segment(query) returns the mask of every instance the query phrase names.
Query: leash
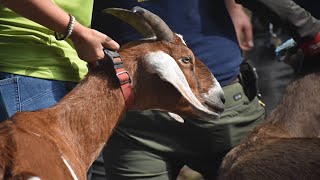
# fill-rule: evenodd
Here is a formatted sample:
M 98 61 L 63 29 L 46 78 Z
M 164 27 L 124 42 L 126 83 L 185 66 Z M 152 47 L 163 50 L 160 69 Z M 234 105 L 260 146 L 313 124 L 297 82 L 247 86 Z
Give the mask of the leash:
M 123 61 L 118 52 L 109 50 L 108 49 L 104 49 L 104 52 L 108 61 L 109 59 L 113 64 L 114 69 L 120 85 L 124 99 L 125 99 L 125 104 L 128 110 L 133 104 L 134 100 L 133 90 L 132 87 L 130 83 L 132 82 L 129 74 L 125 69 L 123 65 Z

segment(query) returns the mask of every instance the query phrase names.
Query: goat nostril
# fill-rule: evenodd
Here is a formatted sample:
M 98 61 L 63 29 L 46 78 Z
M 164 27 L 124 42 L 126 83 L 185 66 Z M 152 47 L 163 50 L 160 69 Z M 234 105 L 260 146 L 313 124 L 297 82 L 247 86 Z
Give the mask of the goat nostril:
M 221 95 L 221 100 L 223 104 L 224 104 L 226 100 L 225 99 L 224 95 Z

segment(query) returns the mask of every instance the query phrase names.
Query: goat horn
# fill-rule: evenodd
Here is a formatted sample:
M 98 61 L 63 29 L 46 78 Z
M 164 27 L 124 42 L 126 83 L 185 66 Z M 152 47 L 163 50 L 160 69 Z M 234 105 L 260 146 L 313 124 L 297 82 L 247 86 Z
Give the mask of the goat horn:
M 132 11 L 133 12 L 143 17 L 146 22 L 148 23 L 155 33 L 158 40 L 164 40 L 169 42 L 172 41 L 172 40 L 174 36 L 172 31 L 169 27 L 161 18 L 147 10 L 143 8 L 137 6 L 133 8 Z
M 153 31 L 149 24 L 145 21 L 143 17 L 140 16 L 140 15 L 133 12 L 132 11 L 120 8 L 108 8 L 104 10 L 101 12 L 110 14 L 118 18 L 132 26 L 134 28 L 142 35 L 146 38 L 156 37 L 154 36 L 156 36 Z

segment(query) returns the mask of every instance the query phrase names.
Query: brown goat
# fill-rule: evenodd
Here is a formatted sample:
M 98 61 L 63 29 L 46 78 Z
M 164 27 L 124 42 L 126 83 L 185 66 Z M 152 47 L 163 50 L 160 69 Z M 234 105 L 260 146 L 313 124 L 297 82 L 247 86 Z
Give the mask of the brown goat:
M 299 78 L 290 84 L 287 88 L 281 101 L 278 105 L 266 119 L 266 123 L 258 127 L 245 139 L 236 147 L 227 154 L 221 166 L 218 179 L 223 180 L 289 180 L 295 179 L 300 180 L 306 179 L 311 180 L 316 180 L 320 179 L 320 113 L 319 109 L 320 105 L 320 82 L 319 63 L 312 67 L 313 72 Z
M 102 61 L 98 66 L 91 70 L 82 82 L 53 107 L 32 112 L 20 112 L 15 115 L 0 125 L 0 179 L 43 179 L 47 180 L 54 179 L 86 179 L 86 173 L 89 167 L 99 154 L 118 122 L 127 110 L 122 92 L 110 61 Z M 134 12 L 118 9 L 111 12 L 115 14 L 120 13 L 129 14 L 129 19 L 133 16 L 139 19 L 137 25 L 144 25 L 146 30 L 145 35 L 153 31 L 157 38 L 130 43 L 122 47 L 119 53 L 124 60 L 124 65 L 132 79 L 132 85 L 135 100 L 130 109 L 135 110 L 158 109 L 175 113 L 181 116 L 201 117 L 205 120 L 215 120 L 223 109 L 223 104 L 221 100 L 223 93 L 221 88 L 209 70 L 200 61 L 196 60 L 191 50 L 187 48 L 182 39 L 172 32 L 161 19 L 144 9 L 137 7 Z

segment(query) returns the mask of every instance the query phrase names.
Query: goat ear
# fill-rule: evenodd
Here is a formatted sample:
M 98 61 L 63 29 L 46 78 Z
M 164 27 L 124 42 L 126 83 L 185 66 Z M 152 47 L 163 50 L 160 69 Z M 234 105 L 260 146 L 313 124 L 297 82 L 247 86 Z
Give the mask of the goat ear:
M 212 120 L 216 120 L 219 116 L 218 114 L 209 110 L 201 104 L 201 102 L 197 99 L 195 95 L 192 91 L 190 87 L 186 78 L 176 62 L 171 56 L 161 51 L 156 52 L 152 52 L 148 54 L 144 58 L 144 63 L 146 64 L 146 68 L 148 72 L 156 74 L 163 80 L 168 82 L 173 85 L 190 104 L 199 116 L 203 118 Z
M 118 18 L 132 26 L 134 28 L 142 35 L 146 38 L 152 38 L 157 36 L 154 33 L 154 32 L 150 26 L 145 20 L 142 16 L 132 11 L 120 8 L 108 8 L 102 11 L 104 13 L 110 14 Z

